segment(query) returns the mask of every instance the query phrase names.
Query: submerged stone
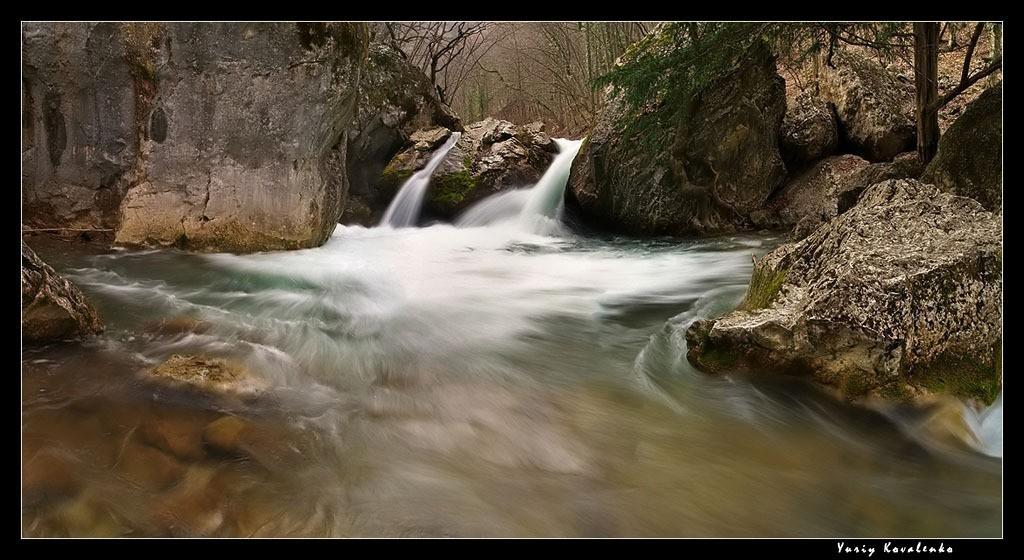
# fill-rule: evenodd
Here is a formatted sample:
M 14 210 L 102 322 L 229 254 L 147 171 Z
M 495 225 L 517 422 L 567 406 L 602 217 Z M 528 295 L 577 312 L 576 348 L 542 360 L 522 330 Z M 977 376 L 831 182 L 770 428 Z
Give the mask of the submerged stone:
M 262 392 L 266 386 L 264 382 L 252 376 L 244 366 L 232 360 L 192 355 L 179 355 L 175 354 L 148 372 L 149 377 L 174 384 L 192 387 L 219 394 L 241 394 L 254 395 Z

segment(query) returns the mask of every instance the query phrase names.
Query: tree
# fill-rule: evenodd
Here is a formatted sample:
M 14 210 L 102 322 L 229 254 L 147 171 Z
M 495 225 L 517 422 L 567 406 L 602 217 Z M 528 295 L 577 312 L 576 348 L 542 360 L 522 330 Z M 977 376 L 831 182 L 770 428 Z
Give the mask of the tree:
M 977 23 L 966 50 L 959 83 L 940 98 L 937 88 L 938 76 L 938 23 L 914 23 L 915 51 L 915 72 L 917 92 L 917 126 L 918 136 L 917 145 L 919 158 L 922 164 L 928 164 L 937 151 L 939 137 L 938 112 L 950 102 L 980 80 L 1000 69 L 1002 63 L 1001 54 L 994 49 L 992 59 L 984 68 L 972 74 L 971 66 L 978 42 L 986 26 L 985 22 Z
M 986 66 L 972 73 L 971 68 L 978 42 L 987 23 L 978 22 L 965 48 L 960 81 L 941 96 L 938 90 L 938 61 L 941 26 L 936 22 L 908 23 L 894 22 L 866 23 L 674 23 L 666 25 L 658 35 L 639 42 L 624 66 L 618 67 L 598 80 L 625 91 L 625 98 L 634 111 L 649 101 L 663 97 L 662 101 L 677 109 L 685 105 L 686 98 L 697 94 L 719 74 L 729 68 L 733 61 L 761 41 L 769 43 L 775 52 L 791 62 L 801 63 L 809 56 L 823 56 L 825 65 L 832 66 L 832 56 L 841 45 L 869 49 L 885 58 L 902 60 L 914 69 L 916 90 L 915 117 L 917 122 L 918 154 L 922 163 L 928 163 L 936 152 L 939 137 L 938 112 L 978 81 L 1000 69 L 1002 62 L 999 50 L 995 48 Z M 949 25 L 947 32 L 955 36 L 957 26 Z
M 937 151 L 939 135 L 938 109 L 935 104 L 938 97 L 938 70 L 939 24 L 934 22 L 919 22 L 913 24 L 915 45 L 914 56 L 916 99 L 917 154 L 923 165 L 930 161 Z
M 466 81 L 479 61 L 498 41 L 500 37 L 492 32 L 494 25 L 488 22 L 418 22 L 400 23 L 390 22 L 385 24 L 391 44 L 410 61 L 424 71 L 434 86 L 442 103 L 449 103 L 459 89 Z

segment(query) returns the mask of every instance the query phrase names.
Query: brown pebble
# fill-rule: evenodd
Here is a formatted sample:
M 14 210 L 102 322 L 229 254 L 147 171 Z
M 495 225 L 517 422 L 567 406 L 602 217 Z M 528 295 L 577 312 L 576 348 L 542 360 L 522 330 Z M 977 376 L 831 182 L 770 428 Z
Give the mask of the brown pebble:
M 206 418 L 197 411 L 176 411 L 158 410 L 140 424 L 139 433 L 143 441 L 182 460 L 189 461 L 198 461 L 205 457 L 202 436 Z
M 23 464 L 22 475 L 23 498 L 25 505 L 31 505 L 49 499 L 75 496 L 81 489 L 81 484 L 75 473 L 77 469 L 70 457 L 58 451 L 45 449 L 36 453 L 31 457 L 24 457 L 28 460 Z
M 223 453 L 232 454 L 245 454 L 242 443 L 244 434 L 250 427 L 248 422 L 236 416 L 225 416 L 207 425 L 203 433 L 203 441 L 213 449 Z
M 173 457 L 155 448 L 131 438 L 122 452 L 117 463 L 117 470 L 126 479 L 152 490 L 161 490 L 174 485 L 183 477 L 187 468 Z

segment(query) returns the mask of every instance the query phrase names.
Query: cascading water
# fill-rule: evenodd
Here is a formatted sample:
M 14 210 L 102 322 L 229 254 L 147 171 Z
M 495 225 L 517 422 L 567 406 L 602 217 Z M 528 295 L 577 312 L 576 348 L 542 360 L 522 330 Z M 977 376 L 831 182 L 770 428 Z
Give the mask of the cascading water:
M 581 140 L 554 139 L 560 150 L 548 170 L 531 190 L 531 194 L 520 214 L 520 219 L 530 221 L 534 220 L 538 216 L 549 218 L 556 218 L 563 207 L 563 195 L 569 176 L 572 163 L 582 144 Z
M 486 199 L 468 209 L 455 223 L 460 227 L 478 227 L 502 224 L 514 225 L 519 229 L 530 233 L 543 234 L 554 234 L 560 232 L 559 221 L 563 206 L 563 197 L 573 160 L 582 145 L 582 140 L 554 139 L 559 148 L 559 152 L 541 178 L 535 185 L 529 188 L 505 192 Z
M 990 456 L 1003 457 L 1003 396 L 1001 391 L 993 404 L 988 407 L 980 413 L 974 413 L 968 410 L 964 415 L 977 440 L 980 450 Z
M 424 196 L 432 175 L 461 136 L 460 132 L 453 132 L 445 143 L 433 154 L 425 167 L 414 174 L 403 184 L 398 193 L 387 209 L 380 223 L 381 226 L 402 227 L 414 226 L 418 220 Z
M 686 361 L 685 327 L 695 318 L 718 316 L 740 303 L 751 275 L 751 254 L 765 254 L 779 240 L 758 235 L 680 240 L 567 235 L 557 223 L 569 169 L 580 142 L 557 140 L 561 152 L 536 186 L 497 194 L 474 205 L 455 223 L 400 229 L 339 226 L 322 247 L 244 255 L 123 250 L 94 255 L 43 254 L 98 306 L 108 330 L 94 341 L 29 349 L 22 360 L 24 473 L 38 477 L 52 471 L 75 480 L 73 498 L 38 501 L 25 510 L 24 532 L 28 536 L 186 535 L 195 536 L 859 536 L 889 535 L 998 537 L 1002 527 L 1002 398 L 981 415 L 966 417 L 982 446 L 981 453 L 962 445 L 939 445 L 945 432 L 918 430 L 919 417 L 881 416 L 784 377 L 703 375 Z M 240 364 L 267 389 L 256 396 L 206 404 L 176 390 L 154 388 L 142 374 L 175 354 L 212 357 Z M 402 189 L 382 225 L 413 226 L 430 176 L 459 137 L 456 133 Z M 171 450 L 160 429 L 163 425 L 182 435 Z M 202 443 L 215 438 L 233 446 L 228 454 Z M 242 422 L 239 435 L 206 439 Z

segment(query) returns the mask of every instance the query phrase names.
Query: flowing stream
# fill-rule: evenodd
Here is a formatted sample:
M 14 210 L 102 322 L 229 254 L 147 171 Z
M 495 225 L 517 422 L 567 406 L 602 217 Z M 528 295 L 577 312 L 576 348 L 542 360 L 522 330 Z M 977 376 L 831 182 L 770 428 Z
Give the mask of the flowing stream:
M 452 132 L 443 145 L 433 153 L 426 166 L 416 172 L 403 184 L 387 209 L 380 224 L 395 227 L 407 227 L 414 226 L 419 216 L 425 194 L 433 173 L 443 161 L 445 157 L 461 136 L 461 132 Z
M 752 260 L 783 240 L 764 236 L 738 236 L 691 240 L 580 236 L 558 223 L 567 170 L 579 143 L 559 141 L 561 152 L 538 185 L 485 199 L 450 225 L 363 228 L 339 226 L 325 245 L 315 249 L 247 255 L 189 254 L 172 250 L 86 252 L 41 246 L 41 255 L 84 289 L 107 322 L 108 332 L 92 342 L 28 349 L 23 358 L 23 488 L 42 485 L 23 506 L 25 535 L 400 536 L 1000 536 L 1002 461 L 971 446 L 973 430 L 958 404 L 932 410 L 871 410 L 848 406 L 804 382 L 772 376 L 708 376 L 694 370 L 685 359 L 684 327 L 694 318 L 724 313 L 742 299 Z M 240 362 L 268 388 L 257 398 L 216 399 L 153 384 L 139 374 L 175 354 L 221 357 Z M 210 425 L 230 415 L 248 425 L 235 455 L 188 447 L 195 438 L 210 440 Z M 421 192 L 395 206 L 385 222 L 394 226 L 414 224 Z M 181 449 L 176 458 L 154 450 L 160 444 Z M 430 174 L 404 186 L 425 190 Z

